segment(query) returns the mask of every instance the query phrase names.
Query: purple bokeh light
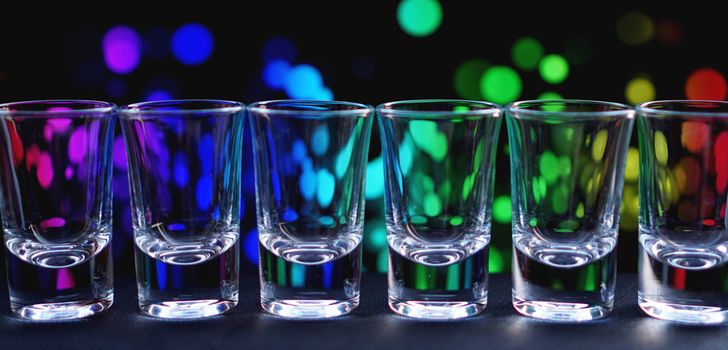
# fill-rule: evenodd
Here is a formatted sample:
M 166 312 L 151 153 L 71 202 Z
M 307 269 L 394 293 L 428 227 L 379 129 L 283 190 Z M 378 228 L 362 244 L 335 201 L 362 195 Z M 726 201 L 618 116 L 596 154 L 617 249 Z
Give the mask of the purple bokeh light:
M 132 72 L 138 65 L 140 61 L 141 45 L 141 40 L 137 32 L 132 28 L 125 26 L 117 26 L 110 29 L 104 36 L 102 43 L 102 48 L 106 65 L 113 72 L 119 74 L 126 74 Z

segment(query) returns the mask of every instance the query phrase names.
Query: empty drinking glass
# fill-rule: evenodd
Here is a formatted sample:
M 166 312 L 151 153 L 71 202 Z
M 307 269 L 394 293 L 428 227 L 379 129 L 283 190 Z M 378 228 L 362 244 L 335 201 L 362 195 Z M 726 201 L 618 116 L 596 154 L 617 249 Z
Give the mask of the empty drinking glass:
M 120 122 L 126 143 L 132 219 L 134 235 L 139 308 L 143 313 L 160 318 L 192 318 L 218 315 L 237 305 L 239 288 L 239 255 L 241 162 L 244 107 L 237 102 L 214 100 L 180 100 L 139 103 L 126 106 L 121 109 Z
M 496 105 L 485 102 L 454 100 L 414 100 L 381 104 L 377 109 L 384 158 L 386 223 L 389 252 L 388 288 L 390 309 L 397 313 L 415 318 L 448 319 L 467 317 L 478 313 L 486 307 L 488 292 L 488 255 L 490 238 L 493 183 L 495 175 L 495 155 L 501 118 L 501 109 Z
M 74 319 L 96 314 L 110 307 L 113 301 L 112 255 L 110 246 L 112 230 L 111 156 L 116 113 L 116 107 L 111 103 L 82 100 L 54 100 L 11 103 L 0 105 L 0 121 L 2 129 L 2 146 L 0 153 L 0 204 L 4 237 L 11 310 L 20 317 L 36 320 Z
M 728 102 L 719 101 L 656 101 L 642 104 L 638 107 L 639 145 L 640 149 L 639 282 L 638 304 L 648 315 L 658 318 L 690 323 L 720 323 L 728 321 L 728 246 L 727 220 L 725 214 L 728 197 Z
M 299 318 L 324 318 L 347 314 L 359 304 L 361 257 L 361 244 L 364 221 L 364 190 L 366 167 L 373 110 L 367 105 L 344 102 L 300 100 L 258 102 L 249 107 L 255 164 L 260 262 L 261 304 L 264 310 L 280 316 Z
M 616 248 L 624 169 L 635 112 L 631 107 L 614 103 L 578 100 L 517 101 L 507 108 L 507 121 L 510 149 L 513 214 L 513 288 L 512 295 L 514 308 L 524 315 L 545 319 L 572 321 L 584 321 L 605 317 L 613 309 L 616 272 Z

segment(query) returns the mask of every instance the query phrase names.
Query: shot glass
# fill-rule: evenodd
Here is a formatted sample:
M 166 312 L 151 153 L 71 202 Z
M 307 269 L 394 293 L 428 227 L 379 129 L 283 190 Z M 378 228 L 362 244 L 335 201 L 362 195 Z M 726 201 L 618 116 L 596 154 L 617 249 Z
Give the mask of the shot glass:
M 239 252 L 242 136 L 243 130 L 244 106 L 237 102 L 214 100 L 179 100 L 141 103 L 121 107 L 120 117 L 127 153 L 132 220 L 135 243 L 136 271 L 139 307 L 144 314 L 162 318 L 195 318 L 219 315 L 237 305 L 239 289 Z
M 638 304 L 645 313 L 656 318 L 696 324 L 725 323 L 728 319 L 728 225 L 725 213 L 728 194 L 728 103 L 715 101 L 655 101 L 638 105 L 638 121 L 640 156 L 639 273 Z
M 563 321 L 586 321 L 605 317 L 613 309 L 616 272 L 616 249 L 625 163 L 635 112 L 631 107 L 614 103 L 579 100 L 519 101 L 508 106 L 507 115 L 511 169 L 513 253 L 512 273 L 513 277 L 512 304 L 519 313 L 536 318 Z
M 359 305 L 361 260 L 361 245 L 364 221 L 364 193 L 366 166 L 373 111 L 371 107 L 357 103 L 305 100 L 283 100 L 254 103 L 249 108 L 256 180 L 257 206 L 257 221 L 259 237 L 261 304 L 265 311 L 280 316 L 294 318 L 326 318 L 347 314 Z
M 413 100 L 387 103 L 377 106 L 384 162 L 386 222 L 389 251 L 388 287 L 388 306 L 395 313 L 415 318 L 434 319 L 454 319 L 475 315 L 486 308 L 488 294 L 488 257 L 490 237 L 492 196 L 495 171 L 495 153 L 501 120 L 501 107 L 490 103 L 460 100 Z
M 2 146 L 0 150 L 0 209 L 4 234 L 6 265 L 11 311 L 21 317 L 34 320 L 55 320 L 87 317 L 108 309 L 113 304 L 113 284 L 111 244 L 112 226 L 111 156 L 117 107 L 110 103 L 84 100 L 49 100 L 0 104 L 0 124 L 2 128 Z

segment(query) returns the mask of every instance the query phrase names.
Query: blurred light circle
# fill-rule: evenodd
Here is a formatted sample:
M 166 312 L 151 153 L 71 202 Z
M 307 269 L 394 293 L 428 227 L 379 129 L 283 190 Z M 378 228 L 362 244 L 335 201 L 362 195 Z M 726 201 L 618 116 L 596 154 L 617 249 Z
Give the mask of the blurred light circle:
M 454 88 L 459 97 L 472 100 L 478 100 L 481 98 L 480 89 L 480 79 L 489 66 L 489 63 L 482 59 L 478 58 L 473 58 L 466 61 L 457 67 L 454 74 Z
M 286 78 L 284 89 L 287 95 L 292 98 L 310 98 L 322 89 L 323 81 L 321 74 L 315 67 L 307 64 L 301 64 L 292 68 Z
M 263 80 L 267 87 L 271 89 L 278 90 L 284 88 L 286 81 L 288 75 L 291 70 L 291 66 L 286 60 L 276 59 L 268 62 L 265 66 L 263 70 Z
M 628 103 L 632 104 L 636 104 L 654 100 L 656 95 L 655 88 L 651 81 L 648 79 L 643 77 L 639 77 L 631 80 L 627 83 L 625 90 L 625 96 Z
M 196 23 L 190 23 L 182 26 L 175 31 L 172 37 L 172 51 L 176 59 L 186 65 L 198 65 L 203 63 L 208 60 L 212 53 L 214 42 L 212 34 L 204 25 Z
M 496 103 L 501 104 L 512 102 L 519 97 L 522 89 L 522 82 L 520 77 L 516 71 L 509 67 L 505 66 L 493 66 L 485 71 L 480 81 L 480 89 L 483 96 L 486 100 Z
M 533 70 L 537 68 L 540 60 L 544 53 L 543 45 L 536 39 L 532 37 L 522 37 L 516 41 L 513 45 L 511 53 L 514 64 L 518 67 L 525 70 Z
M 665 19 L 658 22 L 656 28 L 656 37 L 657 41 L 664 45 L 670 46 L 674 46 L 680 44 L 684 37 L 683 29 L 678 23 L 669 19 Z
M 428 36 L 435 32 L 441 25 L 443 15 L 440 3 L 436 0 L 402 0 L 398 6 L 397 11 L 397 19 L 399 24 L 403 31 L 412 36 L 417 37 L 423 37 Z
M 116 26 L 107 31 L 102 42 L 102 48 L 105 62 L 109 70 L 117 74 L 126 74 L 132 72 L 138 65 L 140 61 L 141 41 L 138 34 L 133 28 L 126 26 Z
M 169 100 L 174 99 L 172 95 L 169 91 L 161 89 L 157 89 L 157 90 L 150 91 L 147 95 L 145 99 L 147 101 L 156 101 Z
M 267 63 L 274 60 L 283 60 L 291 63 L 296 59 L 297 53 L 295 46 L 292 40 L 284 36 L 275 36 L 265 42 L 261 51 L 262 60 Z
M 654 23 L 650 17 L 640 12 L 629 12 L 619 18 L 616 25 L 617 35 L 622 42 L 629 45 L 639 45 L 644 44 L 651 40 L 654 35 Z
M 551 55 L 544 56 L 539 63 L 539 72 L 543 80 L 551 84 L 558 84 L 563 82 L 568 77 L 569 71 L 569 64 L 563 56 L 555 54 L 549 54 Z
M 724 76 L 714 68 L 701 68 L 696 70 L 688 76 L 685 87 L 686 95 L 688 99 L 697 100 L 725 100 L 728 92 L 728 88 Z

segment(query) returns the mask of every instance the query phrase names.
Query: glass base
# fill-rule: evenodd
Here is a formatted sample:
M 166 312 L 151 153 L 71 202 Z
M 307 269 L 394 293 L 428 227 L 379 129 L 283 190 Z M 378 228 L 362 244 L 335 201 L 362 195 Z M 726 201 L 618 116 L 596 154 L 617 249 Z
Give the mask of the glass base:
M 233 308 L 237 305 L 237 301 L 212 299 L 206 300 L 176 301 L 178 300 L 146 304 L 140 304 L 140 310 L 145 314 L 149 316 L 168 319 L 182 319 L 201 318 L 215 316 L 222 314 Z
M 276 300 L 261 300 L 261 306 L 267 312 L 279 316 L 289 318 L 316 319 L 329 318 L 345 315 L 349 313 L 359 305 L 359 296 L 346 300 L 284 300 L 280 299 Z
M 404 316 L 421 319 L 442 320 L 448 320 L 464 318 L 475 315 L 483 311 L 487 305 L 487 298 L 480 300 L 469 302 L 447 301 L 448 302 L 428 301 L 398 300 L 389 296 L 389 308 L 396 313 Z
M 613 303 L 598 305 L 594 305 L 583 303 L 544 301 L 527 300 L 514 296 L 512 304 L 516 310 L 523 315 L 540 319 L 565 322 L 578 322 L 589 321 L 599 319 L 607 316 L 613 308 Z
M 654 301 L 647 299 L 642 295 L 638 295 L 638 305 L 647 315 L 659 319 L 691 324 L 715 324 L 728 323 L 728 308 L 722 308 L 714 306 L 690 305 L 660 302 Z
M 11 309 L 15 315 L 26 319 L 40 321 L 50 321 L 69 320 L 90 317 L 110 308 L 113 303 L 113 293 L 105 298 L 97 300 L 50 303 L 43 303 L 27 305 L 21 305 L 11 302 Z

